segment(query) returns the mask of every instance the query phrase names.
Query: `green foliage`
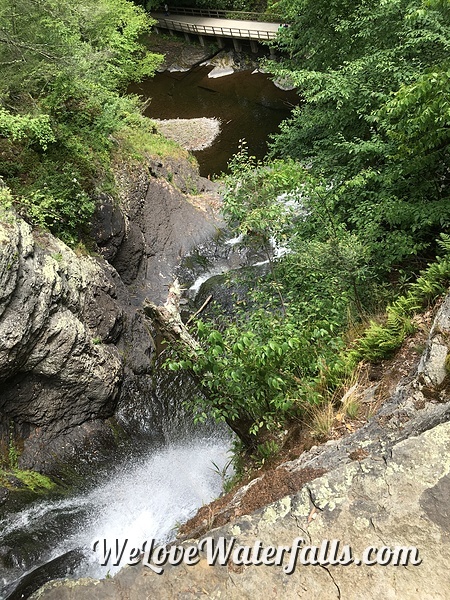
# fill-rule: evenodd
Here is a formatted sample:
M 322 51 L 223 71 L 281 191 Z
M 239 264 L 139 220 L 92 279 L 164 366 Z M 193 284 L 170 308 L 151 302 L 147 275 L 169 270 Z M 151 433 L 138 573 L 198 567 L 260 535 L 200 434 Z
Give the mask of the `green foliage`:
M 11 208 L 13 203 L 13 199 L 12 195 L 10 191 L 7 187 L 0 187 L 0 206 L 2 210 L 1 216 L 4 221 L 4 212 Z
M 37 225 L 48 229 L 72 245 L 86 233 L 94 208 L 94 198 L 104 189 L 112 190 L 111 156 L 115 148 L 114 134 L 140 120 L 138 99 L 121 95 L 127 84 L 154 73 L 163 58 L 148 51 L 140 40 L 153 22 L 145 11 L 127 0 L 83 0 L 75 4 L 67 1 L 45 0 L 38 2 L 27 0 L 21 3 L 5 0 L 0 6 L 0 59 L 3 77 L 0 83 L 0 148 L 5 159 L 0 164 L 0 173 L 13 191 L 14 203 L 20 214 Z
M 231 424 L 238 421 L 244 421 L 249 424 L 249 433 L 254 436 L 260 428 L 276 426 L 278 422 L 278 415 L 295 410 L 297 402 L 295 397 L 296 381 L 294 373 L 301 370 L 299 361 L 302 354 L 301 349 L 305 341 L 297 335 L 292 325 L 274 317 L 269 320 L 263 311 L 251 314 L 248 329 L 243 329 L 237 325 L 230 325 L 223 333 L 202 321 L 197 321 L 197 332 L 200 341 L 204 343 L 204 347 L 187 360 L 169 363 L 169 368 L 188 368 L 201 377 L 202 385 L 207 395 L 195 399 L 195 408 L 198 418 L 202 419 L 209 415 L 219 421 L 224 420 Z M 271 328 L 273 333 L 265 344 L 263 338 Z
M 382 280 L 388 275 L 394 282 L 401 271 L 407 280 L 435 253 L 438 234 L 448 232 L 450 221 L 449 177 L 450 105 L 449 85 L 450 17 L 449 3 L 441 0 L 394 0 L 390 2 L 339 0 L 280 0 L 274 7 L 292 25 L 279 33 L 279 45 L 288 58 L 269 65 L 274 74 L 294 81 L 302 100 L 273 141 L 271 159 L 260 164 L 247 154 L 245 143 L 231 162 L 231 174 L 226 180 L 224 212 L 230 224 L 246 243 L 266 252 L 269 275 L 259 279 L 248 299 L 251 310 L 214 323 L 197 323 L 200 349 L 170 362 L 170 368 L 190 368 L 198 377 L 205 396 L 192 402 L 198 415 L 225 419 L 248 447 L 264 449 L 268 433 L 305 413 L 315 416 L 319 427 L 328 431 L 334 419 L 333 392 L 361 360 L 378 360 L 392 353 L 414 329 L 414 314 L 445 291 L 450 279 L 448 254 L 430 265 L 404 295 L 390 304 L 384 325 L 373 322 L 350 353 L 344 346 L 345 329 L 364 320 L 396 291 Z M 276 250 L 283 245 L 284 255 Z
M 47 174 L 43 183 L 40 177 L 26 194 L 16 201 L 16 207 L 23 216 L 31 220 L 33 224 L 53 232 L 67 243 L 72 244 L 76 243 L 81 226 L 88 222 L 94 211 L 94 203 L 88 194 L 84 191 L 75 171 L 71 171 L 70 176 L 64 167 L 60 173 Z
M 27 488 L 34 492 L 47 492 L 55 488 L 57 486 L 50 478 L 35 471 L 30 471 L 14 470 L 14 476 L 20 480 Z
M 230 487 L 233 479 L 234 473 L 230 475 L 229 470 L 233 462 L 233 458 L 230 458 L 223 467 L 219 467 L 214 461 L 211 461 L 213 466 L 211 470 L 217 474 L 220 478 L 222 483 L 222 488 L 225 490 Z
M 4 75 L 0 87 L 3 94 L 20 93 L 25 89 L 35 98 L 47 95 L 46 85 L 58 89 L 63 103 L 76 89 L 86 92 L 91 87 L 91 94 L 96 87 L 98 92 L 121 89 L 129 80 L 137 80 L 153 72 L 158 63 L 158 57 L 148 53 L 138 37 L 149 28 L 152 22 L 144 11 L 126 0 L 83 0 L 75 4 L 66 1 L 44 0 L 38 3 L 31 0 L 25 0 L 19 4 L 11 0 L 4 0 L 0 8 L 0 19 L 2 26 L 0 53 Z
M 10 436 L 8 450 L 8 461 L 9 467 L 13 469 L 17 469 L 18 465 L 18 451 L 15 444 L 13 431 L 11 429 L 10 434 Z
M 298 192 L 306 178 L 305 171 L 292 161 L 272 161 L 266 164 L 258 163 L 254 157 L 249 156 L 246 141 L 241 139 L 238 153 L 232 158 L 229 164 L 230 176 L 225 179 L 224 214 L 232 224 L 236 224 L 238 233 L 243 234 L 245 243 L 250 243 L 256 239 L 258 245 L 266 245 L 272 237 L 279 243 L 285 242 L 290 229 L 290 225 L 295 215 L 295 203 L 298 209 Z M 288 204 L 287 200 L 292 200 L 292 204 Z
M 276 457 L 280 450 L 279 444 L 274 440 L 269 440 L 257 445 L 255 454 L 252 458 L 255 460 L 257 465 L 264 466 L 265 462 Z
M 333 392 L 352 371 L 360 360 L 376 360 L 391 353 L 413 329 L 412 318 L 417 311 L 443 293 L 450 280 L 450 264 L 447 258 L 438 260 L 415 282 L 406 295 L 391 304 L 385 326 L 373 324 L 350 353 L 345 350 L 344 334 L 348 326 L 367 315 L 376 303 L 378 288 L 370 249 L 361 241 L 358 230 L 349 230 L 333 211 L 334 191 L 292 161 L 273 161 L 261 164 L 248 156 L 244 145 L 232 163 L 232 175 L 226 179 L 224 212 L 247 243 L 256 241 L 271 256 L 270 246 L 274 241 L 286 244 L 286 254 L 269 258 L 271 276 L 260 279 L 249 297 L 250 312 L 238 311 L 231 317 L 214 322 L 197 321 L 197 337 L 201 348 L 194 351 L 182 351 L 178 359 L 168 361 L 169 369 L 191 369 L 201 384 L 203 395 L 189 402 L 199 420 L 209 416 L 227 422 L 240 437 L 246 447 L 250 447 L 258 455 L 258 448 L 265 448 L 267 432 L 279 431 L 287 422 L 307 414 L 328 428 L 331 416 Z M 450 250 L 449 238 L 442 235 L 446 253 Z M 331 412 L 309 408 L 328 405 Z
M 275 139 L 273 150 L 277 155 L 297 159 L 309 166 L 312 174 L 323 179 L 330 192 L 330 208 L 336 219 L 357 232 L 361 240 L 369 249 L 380 272 L 386 272 L 394 264 L 406 261 L 409 256 L 429 253 L 439 232 L 447 229 L 450 222 L 450 206 L 448 190 L 448 155 L 450 128 L 450 101 L 448 91 L 450 36 L 449 2 L 413 0 L 355 2 L 304 0 L 291 1 L 283 0 L 279 3 L 289 16 L 291 27 L 280 33 L 280 45 L 291 56 L 280 65 L 271 65 L 275 73 L 289 77 L 295 82 L 304 101 L 282 127 L 282 134 Z
M 352 315 L 360 313 L 370 294 L 369 273 L 365 267 L 365 254 L 356 236 L 335 224 L 325 208 L 322 215 L 327 224 L 322 238 L 309 239 L 310 226 L 308 216 L 313 204 L 306 205 L 305 194 L 312 184 L 306 171 L 291 161 L 279 161 L 257 164 L 253 158 L 247 156 L 245 144 L 232 163 L 232 175 L 226 179 L 224 211 L 248 245 L 253 242 L 266 250 L 270 267 L 268 276 L 260 279 L 249 295 L 250 311 L 236 311 L 232 318 L 213 323 L 197 322 L 197 336 L 201 349 L 184 353 L 176 360 L 168 361 L 169 369 L 191 369 L 201 384 L 204 395 L 191 401 L 191 405 L 199 418 L 210 416 L 218 420 L 225 420 L 238 434 L 246 445 L 255 449 L 266 442 L 265 433 L 281 429 L 288 420 L 300 417 L 307 405 L 319 403 L 337 383 L 337 375 L 342 369 L 340 351 L 343 346 L 342 335 Z M 276 258 L 271 248 L 274 243 L 285 243 L 285 253 Z
M 117 132 L 116 137 L 119 143 L 118 154 L 119 158 L 136 160 L 140 163 L 147 155 L 154 156 L 165 157 L 169 156 L 189 159 L 189 154 L 175 142 L 167 139 L 160 134 L 156 132 L 151 121 L 145 117 L 133 113 L 132 118 L 128 118 L 124 126 Z
M 49 143 L 57 141 L 50 124 L 50 120 L 48 115 L 41 115 L 37 117 L 32 117 L 29 115 L 13 115 L 0 107 L 0 136 L 10 138 L 15 141 L 27 138 L 32 141 L 36 141 L 43 150 L 47 150 Z
M 266 10 L 267 4 L 271 4 L 264 0 L 217 0 L 213 2 L 210 0 L 177 0 L 176 5 L 179 6 L 184 6 L 200 8 L 209 8 L 217 10 L 244 11 L 259 11 L 263 12 Z M 163 3 L 151 0 L 147 5 L 151 8 L 161 7 Z
M 387 307 L 386 314 L 386 321 L 382 324 L 372 322 L 358 341 L 355 348 L 347 354 L 347 359 L 353 367 L 361 360 L 378 361 L 388 357 L 399 348 L 407 336 L 415 331 L 415 328 L 412 317 L 445 293 L 450 284 L 450 236 L 442 235 L 439 243 L 445 253 L 443 257 L 438 257 L 420 276 L 415 282 L 410 285 L 407 294 L 400 296 L 397 300 Z

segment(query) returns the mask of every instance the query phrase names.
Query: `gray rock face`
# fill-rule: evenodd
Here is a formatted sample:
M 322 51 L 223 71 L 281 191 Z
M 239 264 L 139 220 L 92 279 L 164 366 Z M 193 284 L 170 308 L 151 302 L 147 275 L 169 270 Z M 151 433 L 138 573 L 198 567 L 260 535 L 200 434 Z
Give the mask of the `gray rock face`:
M 44 427 L 46 436 L 54 437 L 95 418 L 106 418 L 112 414 L 119 395 L 123 372 L 123 365 L 114 343 L 122 332 L 124 313 L 117 300 L 117 279 L 112 269 L 90 257 L 78 257 L 62 243 L 49 235 L 33 232 L 29 225 L 10 213 L 0 223 L 0 383 L 0 408 L 2 415 L 2 438 L 8 440 L 10 424 L 14 423 L 16 434 L 25 438 Z
M 48 471 L 53 460 L 63 460 L 87 441 L 112 434 L 104 420 L 113 415 L 118 406 L 123 413 L 146 400 L 150 406 L 156 389 L 153 363 L 155 333 L 140 309 L 145 298 L 160 302 L 165 299 L 174 269 L 184 252 L 216 230 L 214 218 L 188 201 L 184 192 L 191 186 L 214 195 L 213 184 L 200 178 L 190 165 L 170 161 L 122 172 L 117 179 L 123 194 L 119 203 L 106 196 L 100 198 L 94 224 L 97 242 L 103 257 L 78 256 L 64 244 L 49 234 L 36 231 L 11 212 L 5 211 L 0 217 L 0 446 L 8 448 L 11 432 L 20 451 L 20 467 Z M 152 420 L 157 407 L 147 409 L 147 419 Z M 170 174 L 174 185 L 169 184 L 162 176 Z
M 260 542 L 264 548 L 285 546 L 290 549 L 297 538 L 301 549 L 291 574 L 283 570 L 293 555 L 288 551 L 279 565 L 243 564 L 242 555 L 232 554 L 226 565 L 211 564 L 204 551 L 196 565 L 164 565 L 164 573 L 158 576 L 147 566 L 126 567 L 111 579 L 50 582 L 33 596 L 33 600 L 64 600 L 144 598 L 191 599 L 203 597 L 235 599 L 272 598 L 338 599 L 343 600 L 413 599 L 448 600 L 450 587 L 449 561 L 450 557 L 450 399 L 445 387 L 446 375 L 439 385 L 438 395 L 422 373 L 440 373 L 445 369 L 446 353 L 434 353 L 430 350 L 436 342 L 446 341 L 450 328 L 450 295 L 439 311 L 419 368 L 400 384 L 393 395 L 366 426 L 344 439 L 311 449 L 296 460 L 279 466 L 293 471 L 307 468 L 327 469 L 327 473 L 311 481 L 292 494 L 250 515 L 240 517 L 232 523 L 211 531 L 201 538 L 179 542 L 184 547 L 195 545 L 205 537 L 252 548 Z M 346 544 L 351 550 L 351 563 L 344 565 L 332 560 L 341 556 Z M 314 560 L 311 565 L 302 564 L 304 559 Z M 333 549 L 339 541 L 339 550 L 333 553 Z M 245 493 L 245 487 L 237 495 Z
M 218 201 L 217 185 L 199 176 L 196 170 L 186 161 L 176 161 L 167 159 L 163 162 L 152 162 L 147 170 L 142 167 L 122 171 L 118 176 L 119 186 L 122 190 L 120 209 L 123 219 L 122 221 L 111 201 L 102 202 L 97 212 L 94 232 L 102 254 L 115 268 L 124 282 L 131 288 L 135 303 L 140 305 L 147 296 L 158 305 L 164 303 L 176 266 L 180 264 L 181 258 L 195 246 L 211 238 L 223 224 L 210 208 L 210 204 Z
M 125 233 L 125 219 L 120 206 L 116 203 L 112 197 L 103 193 L 98 199 L 96 210 L 93 221 L 92 228 L 93 238 L 94 236 L 105 260 L 111 262 L 115 257 L 122 243 Z
M 436 390 L 443 384 L 449 371 L 446 362 L 448 351 L 448 347 L 447 342 L 450 331 L 450 296 L 447 296 L 442 307 L 435 320 L 431 331 L 428 345 L 419 365 L 419 373 L 424 384 Z

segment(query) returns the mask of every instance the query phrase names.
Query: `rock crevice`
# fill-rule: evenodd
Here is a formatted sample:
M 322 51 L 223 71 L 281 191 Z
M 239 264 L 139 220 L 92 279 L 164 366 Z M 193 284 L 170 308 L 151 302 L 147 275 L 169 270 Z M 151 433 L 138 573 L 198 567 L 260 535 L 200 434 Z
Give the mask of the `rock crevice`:
M 218 224 L 209 203 L 219 201 L 215 185 L 199 177 L 197 170 L 186 160 L 168 159 L 164 161 L 150 161 L 148 165 L 122 165 L 117 171 L 119 201 L 104 195 L 99 200 L 93 228 L 100 255 L 78 255 L 51 234 L 35 230 L 12 211 L 4 210 L 0 220 L 0 421 L 0 445 L 6 455 L 12 438 L 19 453 L 19 467 L 47 471 L 82 447 L 84 442 L 103 436 L 112 439 L 111 428 L 105 422 L 120 406 L 126 413 L 127 404 L 140 402 L 155 403 L 155 376 L 153 362 L 155 354 L 155 331 L 141 308 L 146 297 L 159 304 L 165 298 L 175 270 L 185 252 L 214 233 Z M 195 190 L 197 207 L 189 200 Z

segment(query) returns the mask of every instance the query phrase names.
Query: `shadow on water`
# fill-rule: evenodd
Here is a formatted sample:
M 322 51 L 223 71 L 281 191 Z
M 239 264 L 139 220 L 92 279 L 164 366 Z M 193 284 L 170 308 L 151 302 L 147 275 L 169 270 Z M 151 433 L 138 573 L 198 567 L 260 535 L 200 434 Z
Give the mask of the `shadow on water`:
M 146 116 L 160 119 L 212 117 L 219 118 L 222 124 L 221 134 L 212 146 L 194 154 L 199 162 L 201 175 L 206 176 L 226 172 L 227 163 L 232 155 L 237 151 L 239 140 L 245 138 L 248 144 L 250 153 L 262 159 L 267 151 L 267 141 L 269 136 L 277 131 L 281 121 L 289 117 L 292 107 L 299 103 L 298 95 L 293 91 L 283 91 L 275 86 L 267 74 L 244 71 L 217 78 L 208 78 L 208 74 L 213 68 L 204 66 L 195 68 L 187 72 L 159 73 L 154 77 L 130 88 L 131 92 L 152 100 L 146 112 Z

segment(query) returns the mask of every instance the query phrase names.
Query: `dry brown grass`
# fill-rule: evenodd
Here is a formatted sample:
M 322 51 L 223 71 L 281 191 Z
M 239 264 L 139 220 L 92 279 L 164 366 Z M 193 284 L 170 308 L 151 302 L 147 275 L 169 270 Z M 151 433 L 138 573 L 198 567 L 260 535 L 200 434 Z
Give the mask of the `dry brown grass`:
M 335 419 L 335 413 L 333 405 L 331 401 L 328 401 L 320 405 L 315 405 L 308 410 L 308 425 L 311 431 L 311 435 L 319 440 L 322 440 L 329 437 L 331 433 Z

